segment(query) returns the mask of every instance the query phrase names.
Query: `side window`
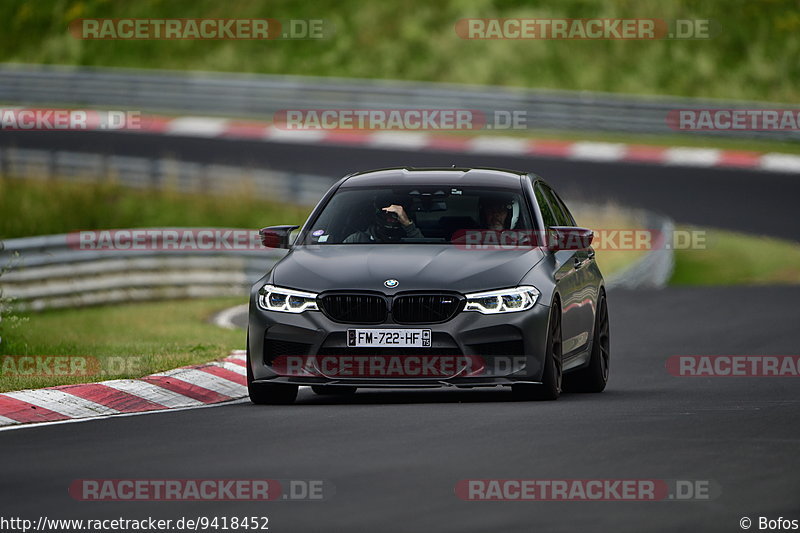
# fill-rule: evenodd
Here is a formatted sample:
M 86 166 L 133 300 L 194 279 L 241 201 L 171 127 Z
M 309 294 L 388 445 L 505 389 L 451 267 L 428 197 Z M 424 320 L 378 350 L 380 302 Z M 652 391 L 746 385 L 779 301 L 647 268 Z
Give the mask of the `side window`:
M 544 224 L 547 227 L 560 225 L 556 221 L 556 219 L 551 209 L 550 204 L 546 197 L 541 185 L 537 184 L 535 187 L 535 196 L 541 212 Z
M 574 217 L 569 210 L 566 205 L 563 201 L 555 192 L 551 190 L 551 192 L 557 201 L 561 209 L 566 216 L 569 221 L 568 225 L 573 226 L 577 225 Z
M 563 210 L 553 191 L 549 187 L 543 186 L 543 192 L 549 203 L 552 207 L 554 216 L 556 222 L 555 226 L 572 226 L 573 224 L 568 213 Z

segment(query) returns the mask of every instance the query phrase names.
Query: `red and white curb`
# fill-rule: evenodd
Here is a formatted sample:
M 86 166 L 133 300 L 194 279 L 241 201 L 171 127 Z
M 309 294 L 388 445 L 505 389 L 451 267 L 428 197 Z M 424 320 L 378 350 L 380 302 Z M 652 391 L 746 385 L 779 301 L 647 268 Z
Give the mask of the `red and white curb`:
M 423 151 L 443 151 L 461 153 L 544 157 L 596 162 L 619 162 L 642 163 L 688 167 L 716 167 L 750 169 L 773 172 L 800 173 L 800 155 L 793 154 L 683 147 L 664 147 L 648 145 L 579 141 L 542 140 L 494 135 L 449 135 L 440 133 L 387 131 L 293 130 L 280 129 L 269 123 L 206 117 L 167 118 L 155 116 L 144 116 L 141 120 L 139 129 L 129 131 L 191 137 L 240 139 L 303 144 L 322 144 Z
M 239 350 L 233 352 L 223 360 L 200 365 L 183 367 L 137 379 L 112 380 L 94 383 L 61 386 L 39 389 L 0 393 L 0 428 L 22 424 L 54 422 L 174 409 L 198 407 L 240 399 L 247 396 L 245 351 Z

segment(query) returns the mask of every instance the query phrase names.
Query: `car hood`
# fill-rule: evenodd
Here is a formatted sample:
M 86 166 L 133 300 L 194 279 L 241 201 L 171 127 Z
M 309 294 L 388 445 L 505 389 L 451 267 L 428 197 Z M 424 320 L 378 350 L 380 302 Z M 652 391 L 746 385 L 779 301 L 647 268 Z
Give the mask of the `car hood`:
M 272 272 L 272 283 L 279 286 L 317 292 L 328 290 L 373 290 L 389 294 L 411 290 L 450 290 L 465 293 L 517 285 L 524 275 L 545 257 L 541 249 L 475 251 L 462 249 L 452 245 L 358 245 L 302 246 L 295 248 L 276 265 Z M 383 285 L 386 279 L 396 279 L 400 284 L 390 290 Z

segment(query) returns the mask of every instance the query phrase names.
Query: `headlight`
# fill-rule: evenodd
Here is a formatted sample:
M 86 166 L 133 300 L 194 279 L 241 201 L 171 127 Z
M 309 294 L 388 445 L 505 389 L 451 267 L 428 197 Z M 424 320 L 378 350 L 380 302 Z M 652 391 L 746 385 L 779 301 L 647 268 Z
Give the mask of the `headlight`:
M 532 308 L 538 299 L 540 293 L 534 286 L 521 286 L 514 288 L 466 294 L 467 302 L 464 311 L 477 311 L 484 314 L 493 314 L 523 311 Z
M 264 285 L 259 291 L 258 302 L 260 307 L 265 310 L 294 313 L 299 313 L 310 310 L 319 310 L 316 302 L 317 294 L 267 285 Z

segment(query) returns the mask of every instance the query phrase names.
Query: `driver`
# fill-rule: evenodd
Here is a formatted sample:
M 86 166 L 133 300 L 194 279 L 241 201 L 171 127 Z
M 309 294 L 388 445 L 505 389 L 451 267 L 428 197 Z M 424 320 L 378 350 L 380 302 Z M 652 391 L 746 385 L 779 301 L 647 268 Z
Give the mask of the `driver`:
M 496 196 L 481 197 L 479 204 L 479 213 L 482 227 L 490 230 L 501 231 L 509 228 L 511 218 L 511 214 L 513 210 L 512 202 L 505 198 Z
M 404 238 L 423 238 L 424 236 L 407 214 L 399 199 L 391 193 L 378 193 L 373 200 L 374 220 L 364 231 L 358 231 L 350 235 L 343 241 L 345 244 L 356 243 L 385 242 L 398 242 Z

